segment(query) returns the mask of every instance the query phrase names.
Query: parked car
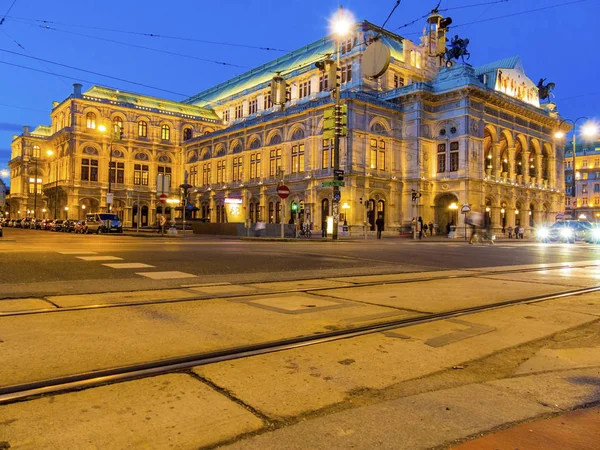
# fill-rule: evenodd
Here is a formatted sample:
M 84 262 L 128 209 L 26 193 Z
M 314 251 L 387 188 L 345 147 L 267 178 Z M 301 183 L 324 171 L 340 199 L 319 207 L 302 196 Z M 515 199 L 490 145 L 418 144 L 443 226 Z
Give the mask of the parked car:
M 577 241 L 588 241 L 592 233 L 592 223 L 585 221 L 564 220 L 553 224 L 550 228 L 542 227 L 537 231 L 537 238 L 542 242 L 564 242 L 573 243 Z
M 20 226 L 21 228 L 25 228 L 29 229 L 30 227 L 31 222 L 33 219 L 29 217 L 22 219 Z
M 17 228 L 21 228 L 21 224 L 24 219 L 15 219 L 13 226 L 13 227 Z
M 45 219 L 41 221 L 40 225 L 40 229 L 43 230 L 49 230 L 51 226 L 52 222 L 52 220 L 50 219 Z
M 50 230 L 53 231 L 61 231 L 62 227 L 63 220 L 59 219 L 53 221 Z
M 87 233 L 109 233 L 111 232 L 122 233 L 122 224 L 119 218 L 116 214 L 104 213 L 94 213 L 86 215 Z
M 0 225 L 0 237 L 4 236 L 3 235 L 2 225 Z
M 33 219 L 30 223 L 30 228 L 33 229 L 41 229 L 41 225 L 43 221 L 42 219 Z
M 61 226 L 61 231 L 66 232 L 71 232 L 75 231 L 75 227 L 76 221 L 72 220 L 64 220 Z

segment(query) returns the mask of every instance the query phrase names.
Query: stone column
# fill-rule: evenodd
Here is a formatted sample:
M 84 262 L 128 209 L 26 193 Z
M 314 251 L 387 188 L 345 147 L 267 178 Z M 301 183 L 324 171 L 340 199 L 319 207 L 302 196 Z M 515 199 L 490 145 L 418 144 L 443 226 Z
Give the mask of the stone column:
M 494 143 L 492 147 L 492 164 L 493 166 L 492 175 L 494 175 L 496 180 L 500 180 L 501 178 L 502 163 L 500 157 L 499 150 L 500 146 L 499 143 Z
M 528 151 L 524 151 L 522 161 L 521 160 L 523 171 L 523 183 L 528 184 L 530 180 L 529 171 L 529 160 L 530 152 Z
M 536 168 L 536 172 L 537 184 L 539 185 L 543 184 L 542 180 L 543 180 L 542 156 L 541 153 L 535 156 L 535 160 L 534 163 Z

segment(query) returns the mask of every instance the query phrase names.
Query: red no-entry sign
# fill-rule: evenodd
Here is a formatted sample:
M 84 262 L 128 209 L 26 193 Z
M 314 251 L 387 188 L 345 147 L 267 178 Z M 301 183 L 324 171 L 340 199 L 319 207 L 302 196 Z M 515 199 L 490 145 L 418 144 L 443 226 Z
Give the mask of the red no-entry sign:
M 166 204 L 167 200 L 167 194 L 164 194 L 164 193 L 160 195 L 159 200 L 160 198 L 160 203 L 165 204 Z
M 288 187 L 284 185 L 282 185 L 278 187 L 277 192 L 278 196 L 282 199 L 284 199 L 288 197 L 290 193 L 290 191 Z

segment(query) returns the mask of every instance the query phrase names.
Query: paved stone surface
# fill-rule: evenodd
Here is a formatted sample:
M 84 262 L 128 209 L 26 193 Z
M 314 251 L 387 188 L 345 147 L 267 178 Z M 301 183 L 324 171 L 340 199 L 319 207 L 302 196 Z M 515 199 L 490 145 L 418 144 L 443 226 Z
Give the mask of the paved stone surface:
M 493 428 L 508 422 L 524 420 L 553 410 L 487 386 L 469 385 L 463 387 L 423 394 L 355 409 L 301 422 L 293 426 L 240 441 L 224 448 L 234 450 L 267 449 L 369 449 L 411 450 L 426 449 L 475 433 Z
M 600 270 L 597 268 L 567 268 L 523 273 L 486 276 L 488 279 L 524 281 L 533 283 L 554 284 L 563 286 L 582 287 L 595 286 L 600 284 Z
M 11 312 L 32 310 L 45 309 L 55 309 L 55 307 L 49 303 L 40 299 L 32 298 L 24 298 L 20 299 L 8 299 L 0 300 L 0 312 Z
M 246 304 L 254 300 L 271 300 L 275 305 L 279 301 L 285 304 L 287 296 L 271 294 L 230 300 L 204 300 L 152 305 L 140 305 L 124 308 L 109 308 L 0 318 L 3 369 L 0 373 L 0 385 L 13 384 L 80 372 L 224 349 L 279 339 L 308 335 L 348 326 L 345 321 L 362 316 L 389 312 L 389 308 L 332 300 L 352 305 L 340 308 L 312 308 L 303 314 L 291 314 Z M 317 299 L 310 295 L 296 294 L 305 296 L 306 305 Z M 415 314 L 407 312 L 406 316 Z
M 584 296 L 578 296 L 537 303 L 538 306 L 560 310 L 573 311 L 599 316 L 600 316 L 600 292 L 596 293 L 591 293 Z
M 252 284 L 250 285 L 261 289 L 276 290 L 302 290 L 311 289 L 334 288 L 346 286 L 349 286 L 353 283 L 332 280 L 328 279 L 310 279 L 306 280 L 288 281 Z
M 157 280 L 168 279 L 191 278 L 197 278 L 197 275 L 182 272 L 178 271 L 164 271 L 162 272 L 149 272 L 135 273 L 138 275 Z
M 189 289 L 203 294 L 216 296 L 223 295 L 248 294 L 256 293 L 259 290 L 254 287 L 247 285 L 223 285 L 221 286 L 214 286 L 194 287 L 190 287 Z
M 574 370 L 553 373 L 514 377 L 514 378 L 487 382 L 487 384 L 501 388 L 512 393 L 544 405 L 548 405 L 554 408 L 565 410 L 573 408 L 577 406 L 600 401 L 600 367 L 595 368 Z
M 0 407 L 0 441 L 7 441 L 12 449 L 36 450 L 97 449 L 193 449 L 214 444 L 241 434 L 260 429 L 264 422 L 249 411 L 201 382 L 183 374 L 173 374 L 123 383 L 115 384 L 73 393 L 47 397 Z
M 402 281 L 426 278 L 440 278 L 467 275 L 472 275 L 472 272 L 465 270 L 441 270 L 439 271 L 416 272 L 408 273 L 402 273 L 382 275 L 371 275 L 359 276 L 343 277 L 330 278 L 328 279 L 341 282 L 362 283 L 386 283 L 396 281 Z
M 436 280 L 420 283 L 391 284 L 320 291 L 318 294 L 388 306 L 420 311 L 433 312 L 439 312 L 508 300 L 530 297 L 564 291 L 566 287 L 558 286 L 547 286 L 527 283 L 485 279 L 451 280 Z
M 475 359 L 594 320 L 593 316 L 546 309 L 533 306 L 515 306 L 468 316 L 468 323 L 495 328 L 495 330 L 436 347 L 425 344 L 429 340 L 462 329 L 469 329 L 470 325 L 463 325 L 447 320 L 398 329 L 396 333 L 376 334 L 272 354 L 194 368 L 195 372 L 233 393 L 237 397 L 272 417 L 290 417 L 331 406 L 344 401 L 351 401 L 353 393 L 369 389 L 383 389 L 404 381 L 421 377 Z
M 510 449 L 539 450 L 598 450 L 600 441 L 600 407 L 571 412 L 554 418 L 527 423 L 480 438 L 451 448 L 454 450 L 487 450 Z
M 62 307 L 67 307 L 91 305 L 102 304 L 112 304 L 132 302 L 141 302 L 182 298 L 190 298 L 197 297 L 197 294 L 192 293 L 187 290 L 179 289 L 165 289 L 161 290 L 130 291 L 124 292 L 114 292 L 80 295 L 47 296 L 49 300 Z
M 589 367 L 600 366 L 600 346 L 594 347 L 577 348 L 559 349 L 542 349 L 533 357 L 529 359 L 518 367 L 516 374 L 524 374 L 554 370 L 559 370 Z

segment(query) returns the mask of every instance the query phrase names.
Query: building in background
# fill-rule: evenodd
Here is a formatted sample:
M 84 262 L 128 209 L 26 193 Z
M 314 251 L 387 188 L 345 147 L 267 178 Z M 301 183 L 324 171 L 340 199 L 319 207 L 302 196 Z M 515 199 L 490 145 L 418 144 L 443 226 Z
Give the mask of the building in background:
M 9 210 L 7 202 L 7 195 L 9 194 L 9 190 L 8 188 L 2 179 L 0 179 L 0 217 L 4 217 L 5 215 Z
M 576 151 L 575 158 L 573 158 L 573 147 L 570 142 L 565 149 L 564 168 L 565 172 L 566 194 L 566 200 L 565 211 L 568 216 L 574 219 L 587 220 L 591 222 L 600 222 L 600 141 L 589 141 L 591 142 L 576 145 Z M 575 178 L 573 181 L 573 167 L 575 167 Z
M 374 229 L 377 217 L 384 218 L 386 232 L 407 229 L 415 216 L 436 224 L 442 233 L 452 222 L 462 232 L 465 216 L 460 210 L 463 205 L 484 213 L 488 222 L 498 229 L 519 224 L 528 229 L 552 220 L 565 206 L 564 161 L 553 136 L 561 121 L 552 104 L 540 104 L 537 87 L 526 75 L 518 56 L 477 67 L 459 63 L 447 68 L 432 47 L 439 48 L 435 32 L 426 31 L 417 44 L 363 21 L 341 43 L 329 36 L 200 93 L 181 103 L 99 87 L 83 92 L 78 84 L 70 96 L 51 110 L 51 126 L 20 134 L 12 143 L 10 212 L 32 210 L 36 180 L 40 180 L 35 215 L 77 218 L 88 212 L 105 211 L 110 207 L 128 226 L 153 224 L 161 211 L 175 217 L 172 206 L 159 204 L 157 180 L 169 176 L 169 199 L 188 210 L 189 217 L 219 222 L 238 221 L 286 223 L 290 220 L 310 222 L 319 230 L 332 213 L 332 188 L 322 184 L 333 179 L 333 139 L 324 138 L 324 114 L 333 104 L 331 75 L 314 65 L 339 50 L 341 99 L 347 110 L 347 135 L 341 138 L 340 167 L 345 173 L 341 192 L 342 218 L 352 230 Z M 375 77 L 363 68 L 365 49 L 377 40 L 389 49 L 389 65 Z M 271 82 L 276 73 L 287 83 L 285 107 L 272 103 Z M 283 181 L 290 189 L 290 196 L 282 201 L 275 190 Z M 188 198 L 182 201 L 180 185 L 191 185 Z M 98 131 L 101 124 L 109 131 L 103 134 Z

